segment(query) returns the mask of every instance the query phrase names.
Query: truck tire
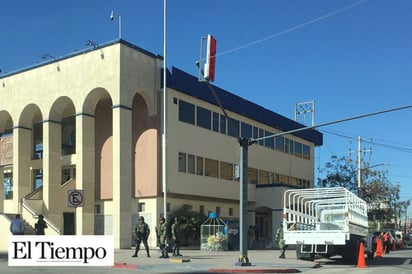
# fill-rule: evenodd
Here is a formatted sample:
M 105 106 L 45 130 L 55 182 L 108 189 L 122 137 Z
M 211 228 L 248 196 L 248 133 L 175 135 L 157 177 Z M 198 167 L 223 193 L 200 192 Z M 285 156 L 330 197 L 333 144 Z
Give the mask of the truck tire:
M 315 256 L 314 253 L 302 253 L 301 250 L 302 246 L 300 245 L 296 245 L 296 258 L 301 260 L 314 261 Z
M 357 264 L 359 248 L 359 241 L 350 241 L 342 256 L 343 261 L 344 263 L 356 265 Z

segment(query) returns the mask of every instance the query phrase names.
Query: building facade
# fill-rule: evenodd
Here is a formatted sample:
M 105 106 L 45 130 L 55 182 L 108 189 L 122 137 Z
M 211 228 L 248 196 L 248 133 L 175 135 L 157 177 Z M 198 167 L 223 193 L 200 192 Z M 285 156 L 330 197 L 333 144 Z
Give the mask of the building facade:
M 119 40 L 0 76 L 0 180 L 4 182 L 0 192 L 0 230 L 7 236 L 10 217 L 19 212 L 29 227 L 34 225 L 38 214 L 43 214 L 49 224 L 46 234 L 91 235 L 114 235 L 115 248 L 129 248 L 133 242 L 132 229 L 139 216 L 143 216 L 153 229 L 159 217 L 164 215 L 164 184 L 166 187 L 168 213 L 184 206 L 203 213 L 216 212 L 221 218 L 234 219 L 239 218 L 239 180 L 236 175 L 240 154 L 238 137 L 260 138 L 302 127 L 304 126 L 219 88 L 214 87 L 230 119 L 226 118 L 206 85 L 195 77 L 175 68 L 167 69 L 166 114 L 166 183 L 162 179 L 162 57 L 151 53 L 123 40 Z M 322 145 L 322 134 L 314 130 L 306 130 L 297 133 L 262 140 L 249 147 L 248 189 L 249 223 L 261 225 L 261 235 L 268 238 L 281 217 L 282 194 L 285 187 L 313 187 L 314 171 L 314 147 Z M 149 242 L 155 247 L 156 240 L 153 232 Z

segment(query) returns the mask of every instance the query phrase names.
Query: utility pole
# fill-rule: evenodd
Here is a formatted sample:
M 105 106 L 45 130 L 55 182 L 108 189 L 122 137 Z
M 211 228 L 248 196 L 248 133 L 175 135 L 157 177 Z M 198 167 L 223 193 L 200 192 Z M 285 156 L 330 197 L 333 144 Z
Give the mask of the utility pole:
M 363 149 L 361 149 L 361 145 L 362 139 L 359 135 L 358 137 L 358 148 L 357 153 L 358 153 L 357 157 L 358 175 L 358 196 L 360 193 L 361 183 L 361 179 L 362 171 L 361 164 L 362 160 L 361 153 L 372 152 L 372 149 L 367 150 Z

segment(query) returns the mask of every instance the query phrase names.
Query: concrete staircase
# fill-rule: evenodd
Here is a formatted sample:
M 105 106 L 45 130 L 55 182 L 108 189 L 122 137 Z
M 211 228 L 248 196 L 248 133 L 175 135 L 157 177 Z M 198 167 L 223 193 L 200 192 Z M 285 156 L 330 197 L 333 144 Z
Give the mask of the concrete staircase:
M 24 234 L 27 235 L 35 235 L 35 231 L 33 227 L 26 221 L 23 218 L 22 220 L 24 224 L 25 228 Z M 15 218 L 15 214 L 9 214 L 5 213 L 5 214 L 10 220 L 10 221 L 14 219 Z

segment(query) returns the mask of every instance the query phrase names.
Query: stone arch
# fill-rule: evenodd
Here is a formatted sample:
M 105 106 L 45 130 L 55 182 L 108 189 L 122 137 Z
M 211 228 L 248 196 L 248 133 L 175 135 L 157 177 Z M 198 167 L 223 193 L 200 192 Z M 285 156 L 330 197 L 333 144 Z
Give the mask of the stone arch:
M 137 96 L 142 99 L 146 107 L 148 115 L 151 116 L 156 114 L 158 110 L 157 111 L 156 96 L 157 92 L 148 92 L 144 90 L 140 90 L 140 91 L 136 93 L 132 99 L 133 99 L 133 103 Z
M 37 123 L 42 121 L 43 119 L 43 115 L 40 109 L 37 105 L 33 104 L 30 104 L 25 107 L 21 113 L 18 126 L 27 128 L 31 129 L 33 124 L 33 123 Z
M 132 169 L 134 181 L 133 183 L 134 197 L 151 196 L 157 195 L 159 190 L 159 182 L 160 170 L 159 170 L 161 155 L 159 138 L 159 115 L 154 115 L 150 116 L 150 112 L 146 99 L 140 95 L 142 94 L 136 94 L 133 99 L 132 108 L 132 140 L 134 148 L 134 155 Z
M 29 149 L 21 150 L 21 155 L 18 156 L 20 157 L 38 159 L 42 159 L 43 147 L 43 115 L 40 109 L 37 105 L 33 104 L 28 104 L 23 110 L 20 115 L 18 126 L 18 128 L 24 129 L 31 130 L 31 136 L 25 135 L 24 139 L 20 139 L 19 142 L 25 142 L 30 145 L 26 146 L 31 148 Z
M 94 116 L 95 122 L 95 138 L 94 142 L 95 152 L 95 199 L 100 200 L 109 200 L 113 198 L 113 116 L 112 112 L 113 102 L 109 93 L 104 88 L 95 88 L 87 95 L 82 108 L 83 115 L 90 115 Z
M 13 124 L 13 120 L 9 112 L 5 111 L 6 110 L 1 110 L 0 113 L 0 135 L 6 133 L 10 133 L 12 132 Z
M 113 100 L 112 99 L 110 95 L 106 89 L 102 88 L 99 87 L 92 90 L 86 97 L 84 101 L 82 109 L 82 113 L 85 114 L 94 115 L 95 113 L 96 107 L 98 103 L 102 100 L 106 99 L 110 99 L 111 102 Z
M 49 114 L 49 118 L 50 120 L 60 122 L 62 117 L 73 116 L 75 113 L 75 108 L 73 102 L 70 98 L 66 96 L 63 96 L 56 99 L 50 110 Z
M 49 118 L 50 122 L 57 122 L 60 126 L 60 130 L 57 134 L 60 138 L 58 145 L 61 149 L 61 154 L 64 155 L 74 154 L 76 150 L 75 142 L 76 130 L 76 126 L 75 107 L 72 100 L 68 96 L 63 96 L 56 99 L 50 110 L 49 114 Z

